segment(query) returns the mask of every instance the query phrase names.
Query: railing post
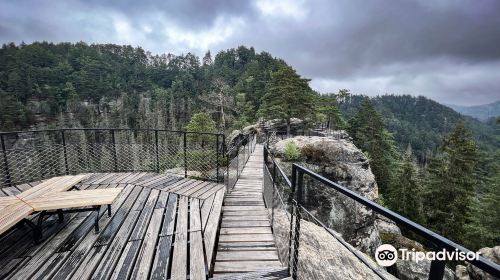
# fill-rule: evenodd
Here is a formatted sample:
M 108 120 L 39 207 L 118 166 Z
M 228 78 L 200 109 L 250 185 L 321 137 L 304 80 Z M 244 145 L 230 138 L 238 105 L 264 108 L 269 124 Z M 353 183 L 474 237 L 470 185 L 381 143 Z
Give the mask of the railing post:
M 184 159 L 184 177 L 187 178 L 187 134 L 184 130 L 183 135 L 183 141 Z
M 156 172 L 159 173 L 160 171 L 159 154 L 159 144 L 158 133 L 158 129 L 155 129 L 155 145 L 156 163 Z
M 272 180 L 273 180 L 272 185 L 273 189 L 272 196 L 272 200 L 271 211 L 272 209 L 271 218 L 271 229 L 274 233 L 274 227 L 273 229 L 274 221 L 274 211 L 275 205 L 276 187 L 276 181 L 275 183 L 276 177 L 276 163 L 273 163 L 273 167 Z
M 219 134 L 217 134 L 216 137 L 216 168 L 216 173 L 217 179 L 216 177 L 216 182 L 219 183 Z
M 65 165 L 66 174 L 67 176 L 70 172 L 69 171 L 67 155 L 67 151 L 65 137 L 65 130 L 63 129 L 61 129 L 61 133 L 63 148 L 64 159 Z
M 294 241 L 293 252 L 292 271 L 291 275 L 292 279 L 297 279 L 297 267 L 299 254 L 300 234 L 300 223 L 301 219 L 300 206 L 302 205 L 303 185 L 303 172 L 298 172 L 297 182 L 296 199 L 296 203 L 294 204 L 295 208 L 295 224 Z M 296 171 L 297 173 L 297 168 Z
M 239 147 L 240 149 L 239 145 L 237 148 L 236 146 L 236 164 L 237 164 L 236 168 L 237 166 L 236 170 L 237 172 L 236 176 L 238 179 L 239 175 Z
M 441 260 L 434 260 L 430 262 L 432 263 L 431 264 L 428 279 L 431 280 L 442 280 L 444 276 L 446 262 Z M 435 251 L 441 250 L 444 248 L 434 247 L 435 249 Z
M 296 208 L 293 203 L 293 199 L 295 195 L 296 183 L 296 172 L 297 172 L 295 164 L 292 165 L 291 192 L 288 203 L 292 206 L 291 211 L 291 216 L 289 232 L 289 247 L 288 254 L 289 262 L 288 260 L 289 268 L 289 273 L 291 274 L 293 273 L 292 268 L 292 239 L 293 233 L 294 215 Z
M 1 140 L 2 152 L 3 153 L 4 169 L 5 173 L 4 173 L 6 181 L 9 187 L 13 186 L 12 185 L 12 183 L 10 173 L 7 156 L 5 144 L 4 135 L 2 135 L 4 134 L 0 135 Z
M 114 129 L 109 130 L 111 131 L 112 140 L 113 150 L 114 169 L 115 172 L 119 171 L 118 170 L 117 154 L 116 147 L 115 133 Z

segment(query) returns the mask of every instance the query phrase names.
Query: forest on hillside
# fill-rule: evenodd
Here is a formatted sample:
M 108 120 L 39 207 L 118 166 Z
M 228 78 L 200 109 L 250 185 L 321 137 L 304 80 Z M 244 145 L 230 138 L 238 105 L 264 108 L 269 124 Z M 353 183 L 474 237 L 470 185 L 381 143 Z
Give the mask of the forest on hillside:
M 99 127 L 179 129 L 230 132 L 256 122 L 260 116 L 269 119 L 281 119 L 290 124 L 291 117 L 303 119 L 310 128 L 324 123 L 333 129 L 346 129 L 353 138 L 355 144 L 367 154 L 380 189 L 381 203 L 400 213 L 474 249 L 484 245 L 498 244 L 500 240 L 499 210 L 500 190 L 500 124 L 494 119 L 484 123 L 462 115 L 428 98 L 405 95 L 386 95 L 370 98 L 341 89 L 338 93 L 320 94 L 309 88 L 309 80 L 302 77 L 284 61 L 264 52 L 257 53 L 253 48 L 240 47 L 219 52 L 214 56 L 208 51 L 201 59 L 191 53 L 180 55 L 167 54 L 155 55 L 140 48 L 108 44 L 58 43 L 37 42 L 32 44 L 4 44 L 0 50 L 0 131 L 66 127 Z M 444 213 L 451 213 L 454 219 L 449 221 Z

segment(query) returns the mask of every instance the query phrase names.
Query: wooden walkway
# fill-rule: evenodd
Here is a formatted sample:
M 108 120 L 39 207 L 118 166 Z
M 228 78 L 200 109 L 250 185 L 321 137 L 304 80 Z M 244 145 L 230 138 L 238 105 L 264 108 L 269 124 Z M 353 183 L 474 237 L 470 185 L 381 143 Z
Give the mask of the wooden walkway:
M 214 269 L 214 278 L 240 275 L 245 273 L 249 275 L 258 271 L 278 271 L 284 269 L 278 258 L 277 250 L 271 229 L 268 213 L 265 207 L 262 194 L 263 180 L 263 145 L 257 145 L 234 188 L 224 199 L 223 214 Z
M 94 213 L 83 212 L 64 215 L 64 221 L 59 222 L 56 215 L 46 219 L 43 224 L 44 240 L 39 244 L 34 244 L 31 232 L 28 227 L 18 227 L 0 235 L 0 279 L 193 279 L 206 279 L 213 259 L 225 187 L 214 183 L 151 173 L 107 173 L 105 174 L 89 174 L 80 185 L 80 189 L 100 189 L 123 186 L 123 190 L 112 206 L 112 216 L 108 217 L 102 210 L 99 221 L 100 231 L 97 235 L 93 230 Z M 34 182 L 0 190 L 0 196 L 15 195 L 41 182 Z

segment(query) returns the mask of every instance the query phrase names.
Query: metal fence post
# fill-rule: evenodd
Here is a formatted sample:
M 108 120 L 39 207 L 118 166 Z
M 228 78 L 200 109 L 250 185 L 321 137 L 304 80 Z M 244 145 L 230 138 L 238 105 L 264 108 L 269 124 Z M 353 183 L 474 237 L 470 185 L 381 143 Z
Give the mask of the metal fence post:
M 1 142 L 3 156 L 5 176 L 6 181 L 9 187 L 13 186 L 12 185 L 12 183 L 10 173 L 7 156 L 5 144 L 4 135 L 2 134 L 1 136 L 0 134 Z
M 430 262 L 432 263 L 431 264 L 428 279 L 431 280 L 442 280 L 444 276 L 446 262 L 441 260 L 434 260 Z M 441 250 L 444 248 L 434 247 L 436 248 L 435 251 Z
M 187 178 L 187 134 L 184 130 L 183 135 L 183 140 L 184 158 L 184 177 Z
M 292 259 L 292 239 L 293 231 L 294 217 L 294 213 L 297 209 L 295 208 L 293 204 L 293 199 L 295 195 L 296 183 L 296 174 L 297 170 L 295 164 L 293 164 L 292 167 L 291 189 L 291 193 L 288 201 L 289 205 L 292 205 L 291 212 L 291 216 L 289 232 L 289 247 L 288 254 L 289 262 L 288 260 L 289 266 L 289 273 L 292 275 L 293 272 L 291 263 Z
M 300 222 L 301 218 L 300 207 L 302 205 L 303 187 L 303 173 L 298 171 L 297 186 L 296 196 L 295 211 L 296 212 L 295 219 L 295 224 L 294 241 L 293 252 L 292 271 L 291 275 L 292 279 L 297 279 L 297 267 L 299 254 L 300 236 Z
M 217 179 L 216 177 L 216 182 L 219 183 L 219 134 L 217 134 L 216 137 L 216 168 L 216 173 Z
M 272 185 L 273 189 L 272 196 L 272 200 L 271 211 L 272 209 L 271 218 L 271 229 L 274 233 L 274 226 L 273 228 L 274 220 L 274 211 L 275 205 L 276 187 L 276 165 L 277 164 L 273 163 L 273 167 L 272 180 L 273 180 Z
M 70 172 L 69 171 L 67 155 L 67 151 L 65 137 L 65 133 L 64 129 L 61 129 L 61 133 L 63 148 L 64 159 L 65 165 L 66 174 L 67 176 Z
M 117 154 L 116 147 L 115 133 L 114 129 L 111 129 L 112 142 L 113 148 L 113 155 L 114 167 L 114 171 L 117 172 L 118 170 Z
M 155 145 L 156 163 L 156 172 L 159 173 L 160 171 L 159 154 L 159 144 L 158 133 L 158 129 L 155 129 Z

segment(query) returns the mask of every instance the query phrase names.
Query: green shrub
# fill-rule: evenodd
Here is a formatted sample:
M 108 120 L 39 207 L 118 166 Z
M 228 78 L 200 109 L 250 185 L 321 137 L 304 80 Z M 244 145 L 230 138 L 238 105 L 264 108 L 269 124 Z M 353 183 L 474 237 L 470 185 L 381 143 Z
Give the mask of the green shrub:
M 299 159 L 300 153 L 300 152 L 297 147 L 293 141 L 289 141 L 285 146 L 284 151 L 284 159 L 287 161 L 295 161 Z

